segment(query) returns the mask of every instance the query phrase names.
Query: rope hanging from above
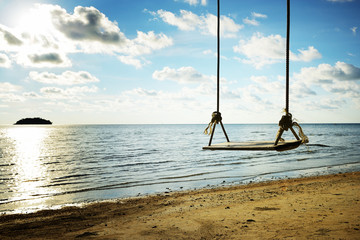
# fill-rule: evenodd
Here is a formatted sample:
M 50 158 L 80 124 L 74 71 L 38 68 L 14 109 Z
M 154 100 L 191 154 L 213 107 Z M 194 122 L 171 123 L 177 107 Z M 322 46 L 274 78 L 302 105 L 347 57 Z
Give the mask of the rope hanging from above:
M 230 142 L 222 122 L 221 114 L 219 110 L 220 92 L 220 0 L 217 0 L 218 7 L 217 16 L 217 110 L 212 113 L 212 117 L 210 122 L 204 131 L 205 134 L 210 135 L 209 145 L 202 149 L 219 150 L 274 150 L 281 151 L 293 149 L 299 146 L 300 144 L 309 142 L 308 137 L 304 133 L 300 125 L 292 120 L 292 116 L 289 112 L 289 58 L 290 52 L 289 48 L 290 28 L 290 0 L 287 0 L 287 27 L 286 50 L 286 100 L 285 113 L 279 122 L 280 127 L 277 133 L 275 142 L 269 141 L 262 141 L 260 142 L 256 141 L 241 143 Z M 212 146 L 211 145 L 216 126 L 219 122 L 221 126 L 227 141 L 227 143 L 216 144 Z M 290 129 L 297 140 L 284 141 L 281 137 L 284 132 Z M 294 127 L 298 128 L 300 139 L 295 131 Z
M 275 142 L 275 146 L 280 141 L 284 141 L 281 137 L 284 131 L 288 131 L 290 129 L 295 137 L 296 139 L 300 140 L 298 136 L 294 130 L 293 127 L 297 127 L 298 129 L 302 144 L 303 143 L 308 143 L 309 141 L 308 137 L 305 135 L 301 127 L 297 122 L 293 122 L 292 119 L 292 115 L 289 111 L 289 89 L 290 85 L 289 76 L 289 57 L 290 49 L 289 51 L 290 45 L 290 0 L 287 0 L 287 23 L 286 44 L 286 75 L 285 108 L 285 116 L 284 114 L 279 122 L 279 124 L 280 128 L 277 134 Z
M 209 147 L 211 144 L 214 133 L 216 125 L 220 123 L 221 126 L 225 136 L 227 140 L 227 142 L 230 142 L 224 127 L 222 123 L 222 119 L 221 114 L 219 110 L 220 106 L 220 0 L 217 0 L 217 109 L 216 111 L 212 113 L 212 118 L 210 122 L 204 131 L 204 134 L 209 135 L 211 135 L 209 142 Z
M 284 131 L 288 131 L 289 129 L 292 131 L 293 131 L 293 127 L 296 127 L 298 130 L 300 138 L 301 139 L 303 144 L 305 144 L 309 142 L 309 140 L 307 136 L 304 133 L 300 125 L 292 120 L 292 114 L 288 113 L 287 114 L 282 116 L 281 120 L 279 122 L 280 130 L 281 128 L 281 133 Z M 282 141 L 284 140 L 280 136 L 279 140 Z M 297 137 L 295 133 L 293 132 L 295 136 L 296 137 Z
M 213 131 L 215 125 L 220 123 L 222 119 L 221 114 L 220 112 L 213 112 L 212 114 L 212 118 L 210 122 L 204 131 L 204 134 L 209 135 L 211 135 Z

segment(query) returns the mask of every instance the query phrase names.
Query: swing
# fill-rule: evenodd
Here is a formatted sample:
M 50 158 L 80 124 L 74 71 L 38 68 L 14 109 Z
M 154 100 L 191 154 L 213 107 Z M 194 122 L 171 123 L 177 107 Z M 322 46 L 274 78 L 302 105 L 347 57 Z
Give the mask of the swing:
M 211 121 L 203 133 L 210 135 L 209 145 L 202 148 L 208 150 L 271 150 L 282 151 L 294 149 L 298 147 L 302 144 L 308 143 L 308 139 L 297 122 L 293 122 L 291 113 L 289 113 L 289 50 L 290 16 L 290 0 L 287 0 L 287 28 L 286 51 L 286 102 L 285 113 L 279 122 L 279 129 L 277 133 L 275 141 L 260 141 L 238 142 L 230 142 L 230 141 L 224 127 L 221 114 L 219 110 L 220 88 L 220 18 L 220 0 L 216 1 L 218 6 L 217 13 L 217 111 L 213 112 Z M 211 145 L 216 126 L 219 122 L 227 141 L 227 142 Z M 288 131 L 290 129 L 297 140 L 283 140 L 281 137 L 284 131 Z M 298 136 L 293 127 L 298 127 L 300 137 Z

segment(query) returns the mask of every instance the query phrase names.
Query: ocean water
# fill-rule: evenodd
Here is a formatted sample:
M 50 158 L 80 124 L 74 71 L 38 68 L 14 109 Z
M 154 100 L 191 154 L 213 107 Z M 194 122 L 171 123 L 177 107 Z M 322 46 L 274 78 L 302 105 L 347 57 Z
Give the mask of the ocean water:
M 202 133 L 206 125 L 81 125 L 25 126 L 0 126 L 0 213 L 22 213 L 88 202 L 181 190 L 263 181 L 360 170 L 360 124 L 302 124 L 304 132 L 310 138 L 310 143 L 293 150 L 283 152 L 269 151 L 216 151 L 202 150 L 202 146 L 208 145 L 209 137 Z M 276 124 L 241 124 L 237 125 L 224 125 L 231 141 L 274 140 L 278 128 Z M 213 143 L 225 142 L 221 128 L 217 126 Z M 284 139 L 294 139 L 290 131 L 284 133 Z

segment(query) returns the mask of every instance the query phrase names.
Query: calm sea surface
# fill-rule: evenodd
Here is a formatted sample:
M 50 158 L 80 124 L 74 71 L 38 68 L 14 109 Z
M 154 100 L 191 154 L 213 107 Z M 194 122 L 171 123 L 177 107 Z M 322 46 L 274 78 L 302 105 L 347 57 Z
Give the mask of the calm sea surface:
M 247 183 L 251 181 L 265 181 L 275 179 L 354 171 L 360 171 L 360 124 L 302 124 L 303 129 L 310 139 L 308 146 L 301 146 L 297 149 L 284 152 L 266 151 L 253 152 L 249 151 L 214 151 L 202 150 L 202 146 L 206 146 L 210 137 L 203 135 L 204 125 L 85 125 L 43 126 L 0 126 L 0 213 L 8 213 L 27 212 L 93 201 L 165 192 L 224 185 Z M 224 125 L 231 141 L 274 140 L 278 128 L 276 124 L 252 125 Z M 225 142 L 221 129 L 218 126 L 212 143 Z M 285 132 L 284 139 L 292 139 L 290 132 Z

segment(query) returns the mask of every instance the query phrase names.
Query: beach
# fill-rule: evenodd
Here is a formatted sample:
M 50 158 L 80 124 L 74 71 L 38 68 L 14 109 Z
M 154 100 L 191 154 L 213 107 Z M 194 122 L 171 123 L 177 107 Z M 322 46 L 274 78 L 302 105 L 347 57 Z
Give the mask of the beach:
M 17 214 L 1 215 L 0 220 L 0 239 L 177 239 L 360 239 L 360 172 L 353 172 L 303 178 L 272 181 L 206 189 L 174 192 L 131 198 L 100 202 L 87 204 L 81 207 L 66 207 L 56 210 L 45 210 L 28 214 Z

